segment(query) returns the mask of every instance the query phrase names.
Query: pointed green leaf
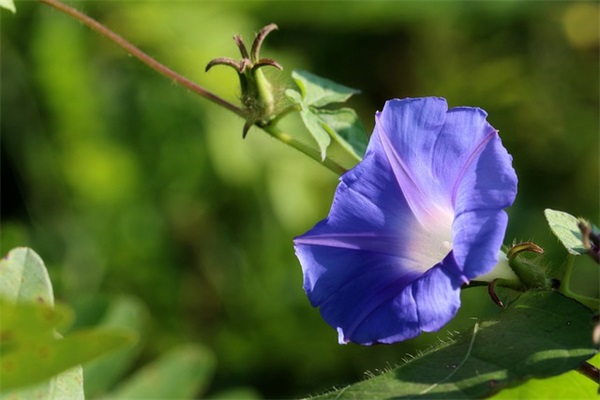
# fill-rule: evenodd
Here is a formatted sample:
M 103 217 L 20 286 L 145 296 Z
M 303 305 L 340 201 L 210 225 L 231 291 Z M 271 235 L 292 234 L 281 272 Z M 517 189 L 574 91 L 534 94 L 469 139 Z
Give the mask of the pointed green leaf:
M 189 399 L 197 398 L 198 394 L 206 388 L 212 377 L 215 366 L 215 360 L 213 354 L 202 346 L 191 344 L 181 346 L 170 351 L 154 362 L 145 366 L 130 379 L 124 383 L 108 396 L 112 399 L 153 398 L 166 398 Z
M 329 133 L 348 153 L 352 154 L 357 161 L 361 161 L 364 156 L 368 141 L 367 134 L 355 111 L 349 108 L 340 108 L 342 109 L 332 110 L 319 109 L 312 112 L 319 118 L 323 126 Z
M 16 13 L 16 8 L 13 0 L 0 0 L 0 8 L 4 8 L 14 13 Z
M 121 378 L 134 362 L 141 349 L 141 343 L 147 323 L 147 311 L 143 303 L 134 298 L 128 297 L 120 297 L 112 301 L 103 319 L 98 326 L 100 328 L 124 328 L 136 333 L 141 339 L 136 346 L 120 349 L 85 365 L 84 370 L 84 381 L 85 391 L 88 396 L 93 397 L 105 392 Z
M 29 248 L 17 248 L 10 251 L 0 262 L 0 295 L 7 300 L 15 302 L 25 301 L 26 302 L 34 302 L 42 304 L 53 305 L 54 299 L 51 282 L 44 264 L 39 255 Z
M 39 256 L 32 250 L 28 248 L 17 248 L 10 251 L 0 262 L 0 312 L 2 316 L 2 325 L 0 329 L 0 344 L 5 345 L 15 342 L 30 341 L 39 338 L 52 339 L 54 335 L 54 329 L 68 325 L 72 319 L 72 312 L 68 307 L 60 305 L 54 306 L 52 286 L 45 265 Z
M 317 143 L 323 160 L 325 159 L 327 150 L 332 138 L 352 157 L 357 161 L 361 160 L 366 148 L 368 139 L 365 131 L 356 114 L 352 109 L 346 108 L 335 110 L 328 110 L 319 108 L 329 104 L 344 102 L 352 95 L 360 91 L 336 83 L 324 78 L 319 77 L 306 71 L 294 70 L 291 75 L 302 92 L 290 89 L 286 90 L 286 96 L 295 104 L 299 106 L 299 112 L 304 124 Z
M 33 399 L 56 400 L 62 400 L 66 399 L 73 400 L 83 400 L 85 397 L 82 383 L 83 381 L 83 372 L 80 365 L 63 373 L 42 384 L 21 389 L 10 390 L 0 394 L 0 400 L 29 400 Z
M 579 303 L 556 292 L 550 291 L 529 291 L 517 298 L 497 318 L 477 323 L 473 329 L 454 337 L 383 374 L 356 384 L 322 395 L 319 399 L 330 399 L 436 398 L 482 398 L 510 385 L 514 385 L 530 378 L 541 378 L 554 376 L 573 369 L 595 354 L 592 338 L 592 312 Z
M 72 311 L 64 305 L 54 305 L 52 286 L 42 259 L 33 250 L 26 248 L 16 248 L 0 261 L 0 312 L 2 317 L 0 329 L 0 389 L 5 394 L 10 391 L 10 398 L 69 398 L 83 398 L 83 378 L 80 364 L 131 343 L 135 338 L 129 333 L 118 331 L 86 331 L 70 334 L 62 339 L 54 330 L 72 319 Z
M 565 212 L 547 209 L 544 212 L 550 228 L 569 253 L 575 255 L 585 254 L 586 250 L 583 246 L 581 233 L 578 227 L 578 222 L 577 218 Z
M 61 305 L 56 305 L 52 308 L 42 304 L 30 303 L 25 302 L 19 303 L 12 303 L 0 298 L 0 314 L 1 318 L 0 333 L 0 345 L 5 345 L 17 342 L 31 341 L 41 338 L 53 338 L 55 328 L 69 324 L 72 319 L 72 313 L 70 309 Z
M 126 332 L 92 330 L 94 331 L 79 331 L 61 339 L 48 338 L 44 340 L 11 344 L 11 349 L 7 354 L 3 354 L 0 363 L 1 388 L 3 391 L 45 381 L 66 370 L 91 360 L 110 351 L 132 344 L 136 340 L 130 333 Z
M 344 150 L 355 158 L 355 160 L 360 161 L 364 155 L 368 140 L 365 129 L 353 109 L 347 108 L 343 108 L 335 110 L 319 109 L 307 105 L 298 92 L 290 89 L 286 91 L 287 97 L 300 107 L 300 115 L 304 124 L 318 145 L 323 160 L 326 156 L 327 149 L 331 142 L 331 137 L 341 145 Z
M 300 94 L 294 90 L 289 89 L 285 92 L 287 97 L 300 107 L 300 115 L 304 124 L 318 145 L 322 160 L 324 160 L 326 156 L 326 152 L 328 147 L 331 142 L 331 137 L 327 130 L 322 126 L 322 122 L 311 110 L 303 100 Z
M 308 105 L 314 107 L 322 107 L 331 103 L 339 103 L 344 102 L 354 94 L 360 93 L 360 91 L 334 82 L 328 79 L 320 77 L 309 72 L 301 70 L 293 70 L 292 77 L 301 91 L 304 102 Z

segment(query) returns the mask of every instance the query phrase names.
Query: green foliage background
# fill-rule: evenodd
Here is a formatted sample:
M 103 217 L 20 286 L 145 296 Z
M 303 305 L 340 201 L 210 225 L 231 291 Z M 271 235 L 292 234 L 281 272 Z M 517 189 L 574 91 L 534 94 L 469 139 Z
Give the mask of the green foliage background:
M 473 314 L 495 313 L 494 305 L 477 289 L 464 293 L 465 304 L 457 319 L 442 331 L 397 345 L 367 348 L 337 345 L 336 334 L 309 305 L 302 290 L 302 275 L 290 241 L 327 214 L 338 177 L 309 159 L 255 129 L 242 141 L 242 120 L 166 80 L 80 24 L 36 2 L 17 2 L 17 15 L 0 11 L 1 33 L 2 254 L 19 244 L 33 247 L 47 263 L 58 299 L 74 306 L 77 318 L 73 329 L 99 322 L 112 300 L 127 294 L 147 308 L 149 323 L 145 326 L 140 365 L 184 342 L 202 343 L 215 354 L 217 369 L 208 396 L 224 389 L 245 386 L 265 397 L 299 397 L 360 379 L 364 372 L 384 369 L 452 330 L 471 323 Z M 350 101 L 370 133 L 374 114 L 389 97 L 445 96 L 451 106 L 468 105 L 484 107 L 512 156 L 520 181 L 517 202 L 511 209 L 507 244 L 514 238 L 536 241 L 557 258 L 562 250 L 545 225 L 543 208 L 553 208 L 599 221 L 599 5 L 595 2 L 356 2 L 79 1 L 74 4 L 167 65 L 234 102 L 237 98 L 237 78 L 231 69 L 215 68 L 205 74 L 205 63 L 218 56 L 239 57 L 232 36 L 240 32 L 248 43 L 261 26 L 275 21 L 281 29 L 268 37 L 262 56 L 278 59 L 285 72 L 269 76 L 281 87 L 291 84 L 290 71 L 298 67 L 363 91 Z M 583 264 L 572 282 L 585 294 L 598 294 L 597 275 Z

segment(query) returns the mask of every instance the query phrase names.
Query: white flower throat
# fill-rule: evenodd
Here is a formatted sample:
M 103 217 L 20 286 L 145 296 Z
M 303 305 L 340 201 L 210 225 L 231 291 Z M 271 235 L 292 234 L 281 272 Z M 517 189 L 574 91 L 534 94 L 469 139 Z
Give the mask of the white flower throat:
M 407 266 L 424 272 L 431 268 L 444 259 L 452 249 L 452 225 L 454 217 L 453 213 L 441 207 L 434 207 L 427 213 L 423 213 L 415 218 L 415 222 L 411 228 L 412 233 L 410 242 L 408 248 L 410 256 L 408 257 L 409 265 Z

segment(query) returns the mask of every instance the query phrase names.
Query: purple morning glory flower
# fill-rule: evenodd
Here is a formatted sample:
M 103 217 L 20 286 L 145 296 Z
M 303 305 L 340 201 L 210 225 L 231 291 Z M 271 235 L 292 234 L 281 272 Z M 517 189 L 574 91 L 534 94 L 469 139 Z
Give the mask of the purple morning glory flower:
M 337 329 L 340 343 L 354 342 L 360 344 L 391 343 L 415 337 L 422 332 L 437 331 L 454 317 L 460 305 L 460 286 L 491 270 L 496 263 L 507 225 L 507 216 L 503 209 L 511 205 L 516 197 L 517 181 L 511 157 L 503 146 L 497 132 L 486 120 L 487 114 L 479 108 L 460 107 L 449 109 L 444 99 L 430 97 L 387 101 L 382 112 L 376 113 L 376 124 L 363 161 L 342 176 L 328 217 L 302 236 L 295 238 L 295 250 L 303 268 L 305 290 L 312 305 L 319 308 L 324 320 Z

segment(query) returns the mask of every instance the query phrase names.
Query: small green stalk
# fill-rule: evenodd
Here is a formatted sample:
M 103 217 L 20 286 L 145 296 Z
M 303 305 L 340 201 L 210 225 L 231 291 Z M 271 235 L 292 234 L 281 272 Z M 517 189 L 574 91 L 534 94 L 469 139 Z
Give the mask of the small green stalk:
M 600 307 L 600 299 L 595 298 L 587 296 L 580 295 L 573 292 L 570 288 L 570 282 L 574 267 L 575 256 L 569 254 L 561 281 L 561 284 L 558 290 L 560 292 L 566 296 L 572 298 L 577 301 L 589 308 L 595 311 L 598 311 Z
M 315 149 L 305 144 L 278 128 L 275 124 L 272 123 L 262 127 L 261 128 L 273 137 L 303 153 L 338 175 L 341 175 L 347 171 L 346 169 L 331 159 L 327 157 L 323 160 L 321 158 L 321 153 Z

